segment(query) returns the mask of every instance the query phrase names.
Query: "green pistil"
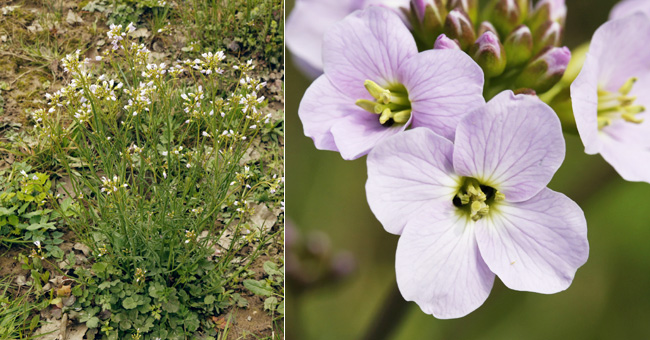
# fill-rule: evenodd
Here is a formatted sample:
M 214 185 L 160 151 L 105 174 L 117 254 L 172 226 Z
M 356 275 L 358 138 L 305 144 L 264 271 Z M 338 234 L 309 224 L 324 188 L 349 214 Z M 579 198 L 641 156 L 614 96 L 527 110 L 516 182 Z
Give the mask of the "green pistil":
M 598 90 L 598 128 L 601 129 L 612 124 L 615 120 L 620 119 L 630 123 L 639 124 L 643 122 L 643 120 L 635 116 L 638 114 L 645 111 L 645 107 L 641 105 L 634 105 L 637 96 L 628 96 L 638 78 L 632 77 L 625 82 L 618 91 L 617 93 L 609 92 L 605 90 Z
M 490 211 L 490 206 L 505 199 L 505 195 L 504 194 L 489 186 L 481 185 L 476 179 L 470 178 L 464 178 L 464 182 L 453 200 L 453 204 L 462 211 L 468 214 L 473 221 L 477 221 L 483 217 L 488 215 Z
M 379 115 L 379 120 L 382 125 L 389 126 L 394 123 L 399 124 L 403 124 L 407 123 L 411 115 L 411 105 L 406 88 L 402 85 L 398 84 L 384 88 L 370 80 L 366 80 L 363 84 L 375 101 L 361 99 L 356 101 L 356 105 L 371 113 Z

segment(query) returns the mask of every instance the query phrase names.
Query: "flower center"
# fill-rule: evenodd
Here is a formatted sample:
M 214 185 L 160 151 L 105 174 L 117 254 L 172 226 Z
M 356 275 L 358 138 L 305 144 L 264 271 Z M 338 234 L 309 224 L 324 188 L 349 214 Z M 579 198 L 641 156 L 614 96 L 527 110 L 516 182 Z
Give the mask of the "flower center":
M 489 214 L 490 206 L 494 207 L 495 203 L 505 200 L 505 195 L 494 188 L 486 185 L 481 185 L 477 179 L 465 177 L 463 179 L 463 183 L 460 187 L 458 192 L 453 199 L 453 204 L 462 212 L 467 214 L 473 221 L 477 221 L 483 217 Z
M 643 119 L 638 118 L 635 115 L 645 111 L 644 105 L 634 105 L 634 101 L 636 100 L 636 96 L 628 96 L 634 84 L 637 80 L 637 77 L 632 77 L 624 83 L 616 93 L 603 90 L 598 90 L 598 126 L 599 130 L 610 125 L 617 119 L 622 119 L 627 122 L 638 124 L 642 123 Z
M 384 126 L 388 127 L 394 124 L 404 124 L 409 121 L 411 114 L 411 105 L 406 88 L 401 84 L 390 85 L 385 88 L 370 80 L 366 80 L 363 84 L 375 101 L 361 99 L 356 101 L 356 105 L 371 113 L 379 115 L 379 122 Z

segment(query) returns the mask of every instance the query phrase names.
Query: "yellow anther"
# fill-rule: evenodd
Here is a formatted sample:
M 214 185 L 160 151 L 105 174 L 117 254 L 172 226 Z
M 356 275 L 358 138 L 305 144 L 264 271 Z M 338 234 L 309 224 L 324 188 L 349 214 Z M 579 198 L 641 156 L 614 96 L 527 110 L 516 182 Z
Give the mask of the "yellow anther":
M 494 200 L 497 202 L 505 200 L 505 194 L 502 193 L 497 191 L 495 194 L 495 196 Z
M 624 95 L 627 95 L 632 90 L 633 86 L 638 79 L 639 78 L 633 77 L 632 77 L 625 82 L 618 91 L 620 93 Z
M 367 111 L 372 112 L 374 111 L 376 104 L 376 102 L 364 99 L 360 99 L 355 102 L 356 105 Z
M 470 216 L 472 220 L 477 221 L 482 217 L 488 214 L 489 212 L 489 207 L 485 202 L 477 201 L 473 201 L 471 205 L 471 211 Z
M 635 76 L 627 80 L 620 88 L 617 93 L 610 92 L 602 89 L 598 89 L 598 128 L 601 129 L 613 124 L 614 120 L 621 119 L 628 123 L 640 124 L 644 120 L 634 115 L 646 111 L 643 105 L 633 105 L 638 97 L 629 95 L 637 79 Z
M 638 124 L 642 123 L 643 121 L 644 120 L 636 117 L 635 117 L 633 113 L 623 113 L 621 116 L 621 118 L 627 122 Z
M 392 113 L 390 109 L 386 108 L 387 109 L 384 109 L 380 116 L 379 120 L 381 124 L 385 124 L 388 120 L 392 118 Z
M 370 80 L 366 80 L 364 83 L 365 88 L 366 88 L 371 95 L 373 97 L 378 100 L 384 101 L 383 100 L 387 95 L 388 97 L 388 102 L 384 102 L 384 104 L 388 103 L 390 100 L 390 91 L 380 86 L 376 83 L 375 82 Z
M 394 122 L 399 124 L 403 124 L 407 123 L 410 118 L 411 114 L 411 110 L 404 110 L 402 111 L 396 112 L 393 114 L 393 118 Z
M 389 123 L 405 124 L 409 121 L 411 113 L 411 104 L 408 98 L 408 94 L 405 88 L 400 84 L 396 84 L 390 85 L 387 89 L 370 80 L 365 80 L 364 86 L 375 101 L 363 99 L 355 101 L 356 105 L 369 112 L 380 115 L 379 120 L 382 125 Z

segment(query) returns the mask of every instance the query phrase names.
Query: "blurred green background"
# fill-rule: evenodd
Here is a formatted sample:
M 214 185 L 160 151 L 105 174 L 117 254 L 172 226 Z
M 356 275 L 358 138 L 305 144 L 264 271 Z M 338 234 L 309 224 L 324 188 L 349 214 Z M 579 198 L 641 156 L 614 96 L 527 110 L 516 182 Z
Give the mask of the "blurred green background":
M 582 143 L 577 136 L 567 135 L 567 153 L 565 162 L 550 184 L 550 188 L 564 193 L 578 202 L 585 212 L 589 227 L 590 256 L 586 265 L 579 269 L 572 285 L 567 291 L 552 295 L 510 291 L 497 278 L 492 292 L 485 304 L 467 317 L 455 320 L 438 320 L 422 312 L 415 303 L 399 302 L 383 324 L 395 327 L 387 339 L 650 339 L 650 199 L 650 184 L 624 182 L 600 156 L 584 155 Z M 288 272 L 286 337 L 291 340 L 332 339 L 362 339 L 369 329 L 373 328 L 384 303 L 394 290 L 394 255 L 398 237 L 385 232 L 368 208 L 364 188 L 366 177 L 365 157 L 354 161 L 343 161 L 338 153 L 316 150 L 311 139 L 304 136 L 297 112 L 299 102 L 310 81 L 295 68 L 289 52 L 286 59 L 286 119 L 287 123 L 286 170 L 286 210 L 288 219 L 302 238 L 310 238 L 321 248 L 329 248 L 316 231 L 325 233 L 329 239 L 329 246 L 333 251 L 349 250 L 357 261 L 357 268 L 352 274 L 336 283 L 319 285 L 298 285 Z M 597 27 L 604 22 L 616 0 L 567 0 L 568 14 L 564 42 L 571 48 L 590 38 Z M 303 262 L 303 271 L 319 271 L 323 264 L 313 259 Z M 291 11 L 294 0 L 287 2 L 287 16 Z M 292 256 L 290 246 L 287 255 L 288 265 Z M 286 239 L 295 239 L 297 235 L 291 234 Z

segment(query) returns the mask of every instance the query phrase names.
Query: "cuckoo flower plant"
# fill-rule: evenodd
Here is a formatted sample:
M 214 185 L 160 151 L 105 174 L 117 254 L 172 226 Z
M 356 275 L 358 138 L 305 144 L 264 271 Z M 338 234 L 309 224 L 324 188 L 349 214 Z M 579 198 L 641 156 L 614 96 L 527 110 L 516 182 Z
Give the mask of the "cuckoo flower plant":
M 323 36 L 330 26 L 343 19 L 349 14 L 372 5 L 384 6 L 399 13 L 401 7 L 408 7 L 410 0 L 338 0 L 334 1 L 326 0 L 298 0 L 287 20 L 286 27 L 287 46 L 291 51 L 298 66 L 307 74 L 315 78 L 323 72 L 322 49 Z
M 468 55 L 456 50 L 435 50 L 418 53 L 415 42 L 408 29 L 397 15 L 385 8 L 373 6 L 363 11 L 357 11 L 330 28 L 324 39 L 324 74 L 315 80 L 307 90 L 300 104 L 299 113 L 306 135 L 313 139 L 317 148 L 341 152 L 343 159 L 355 159 L 364 155 L 380 140 L 405 130 L 408 125 L 415 127 L 424 126 L 449 139 L 453 139 L 456 126 L 464 114 L 485 102 L 482 95 L 483 74 L 480 68 Z
M 645 41 L 650 35 L 650 18 L 641 12 L 619 19 L 606 22 L 594 33 L 582 70 L 571 86 L 571 94 L 573 110 L 578 131 L 588 154 L 601 154 L 625 180 L 650 182 L 650 173 L 646 167 L 650 162 L 650 125 L 645 109 L 650 103 L 650 47 L 637 45 L 637 42 Z
M 545 187 L 563 160 L 565 147 L 559 120 L 550 107 L 532 96 L 516 95 L 507 90 L 493 98 L 489 103 L 465 116 L 458 126 L 454 143 L 426 129 L 414 129 L 386 140 L 373 149 L 368 158 L 367 196 L 370 207 L 387 231 L 400 235 L 396 256 L 396 273 L 399 289 L 407 300 L 414 301 L 426 312 L 440 318 L 455 318 L 464 316 L 479 307 L 488 297 L 496 274 L 511 289 L 549 294 L 564 290 L 570 285 L 577 269 L 586 262 L 588 254 L 587 230 L 583 211 L 570 199 Z

